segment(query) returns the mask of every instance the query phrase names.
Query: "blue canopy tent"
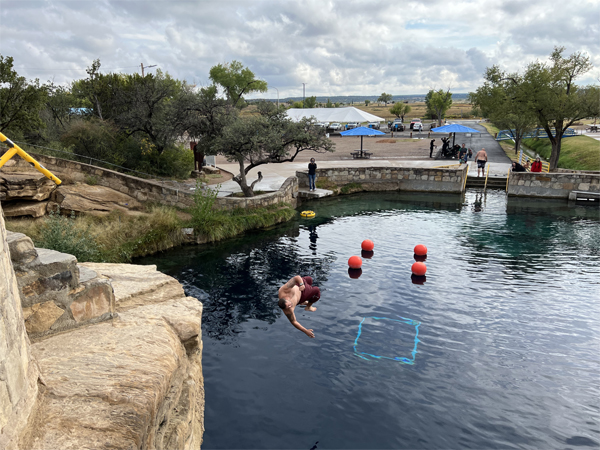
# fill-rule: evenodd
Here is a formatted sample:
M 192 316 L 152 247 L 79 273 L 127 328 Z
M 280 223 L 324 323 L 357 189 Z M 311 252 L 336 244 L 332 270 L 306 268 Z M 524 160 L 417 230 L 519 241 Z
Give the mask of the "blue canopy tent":
M 360 157 L 362 158 L 364 153 L 363 150 L 363 137 L 368 136 L 385 135 L 385 133 L 378 130 L 373 129 L 365 127 L 358 127 L 353 129 L 347 130 L 340 133 L 341 136 L 360 136 L 361 140 Z
M 453 133 L 453 141 L 452 146 L 456 145 L 455 144 L 455 137 L 456 133 L 481 133 L 480 131 L 458 124 L 451 124 L 431 129 L 432 132 L 439 133 Z

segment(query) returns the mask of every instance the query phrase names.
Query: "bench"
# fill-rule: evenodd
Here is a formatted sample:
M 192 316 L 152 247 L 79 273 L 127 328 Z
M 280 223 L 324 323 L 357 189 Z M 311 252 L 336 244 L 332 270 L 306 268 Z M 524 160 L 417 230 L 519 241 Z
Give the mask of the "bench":
M 360 151 L 355 151 L 350 153 L 352 155 L 353 159 L 362 158 L 369 158 L 374 154 L 371 152 L 364 151 L 363 150 L 362 155 Z

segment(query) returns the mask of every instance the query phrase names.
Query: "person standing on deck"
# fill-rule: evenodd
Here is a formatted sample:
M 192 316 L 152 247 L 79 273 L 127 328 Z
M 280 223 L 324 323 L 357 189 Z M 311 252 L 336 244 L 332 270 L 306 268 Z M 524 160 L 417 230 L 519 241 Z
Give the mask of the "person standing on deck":
M 316 189 L 315 180 L 316 182 L 316 173 L 317 165 L 315 161 L 315 158 L 311 158 L 308 166 L 309 188 L 310 191 L 315 191 Z
M 483 177 L 485 174 L 485 166 L 487 162 L 488 158 L 488 157 L 484 147 L 476 154 L 475 159 L 476 163 L 477 161 L 478 175 L 479 178 L 479 175 L 480 170 Z
M 432 155 L 435 145 L 434 146 L 435 139 L 432 139 L 430 143 L 430 153 L 429 157 L 432 158 Z
M 310 276 L 301 277 L 296 275 L 279 288 L 278 295 L 279 299 L 278 304 L 288 319 L 294 327 L 303 332 L 311 338 L 315 337 L 313 330 L 304 328 L 297 320 L 294 313 L 295 307 L 299 305 L 306 305 L 305 311 L 316 311 L 316 307 L 311 306 L 320 299 L 320 288 L 312 286 L 313 280 Z

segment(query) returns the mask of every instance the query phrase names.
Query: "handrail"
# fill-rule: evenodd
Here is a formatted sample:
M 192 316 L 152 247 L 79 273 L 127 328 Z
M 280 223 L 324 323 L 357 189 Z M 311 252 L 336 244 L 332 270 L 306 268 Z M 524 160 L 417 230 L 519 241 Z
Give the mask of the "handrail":
M 505 188 L 506 192 L 508 192 L 508 187 L 510 174 L 511 172 L 511 168 L 509 168 L 507 175 L 506 190 Z
M 23 150 L 16 144 L 9 139 L 2 133 L 0 131 L 0 141 L 6 144 L 10 148 L 0 159 L 0 168 L 9 160 L 16 154 L 30 163 L 40 172 L 48 178 L 55 182 L 57 185 L 61 184 L 61 180 L 55 176 L 38 162 Z
M 490 166 L 489 162 L 487 165 L 487 167 L 485 180 L 484 187 L 484 191 L 486 190 L 488 178 Z
M 466 187 L 467 177 L 468 179 L 468 173 L 470 168 L 468 164 L 466 164 L 467 169 L 465 174 L 464 181 L 462 189 L 461 193 L 462 192 L 464 192 Z

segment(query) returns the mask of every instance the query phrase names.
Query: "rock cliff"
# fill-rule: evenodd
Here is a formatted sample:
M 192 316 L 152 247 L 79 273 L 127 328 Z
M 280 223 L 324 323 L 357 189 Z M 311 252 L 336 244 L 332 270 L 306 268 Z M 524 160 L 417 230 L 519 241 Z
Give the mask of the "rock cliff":
M 31 248 L 23 237 L 13 238 L 10 248 L 24 280 L 19 287 L 10 260 L 3 220 L 0 224 L 0 314 L 0 448 L 13 450 L 94 449 L 200 449 L 203 434 L 204 392 L 202 371 L 201 302 L 185 295 L 178 281 L 157 271 L 156 267 L 114 264 L 77 264 L 67 270 L 73 277 L 64 276 L 63 284 L 49 283 L 55 274 L 34 272 L 43 250 Z M 59 328 L 55 334 L 38 334 L 33 345 L 29 342 L 20 303 L 25 286 L 53 286 L 55 290 L 35 289 L 38 300 L 34 304 L 31 296 L 23 296 L 31 317 L 37 313 L 37 323 L 49 323 L 83 316 L 100 302 L 94 300 L 94 289 L 87 290 L 85 304 L 73 310 L 82 281 L 89 282 L 91 273 L 99 286 L 111 285 L 111 314 L 102 316 L 104 321 L 69 329 Z M 104 288 L 101 295 L 108 295 Z

